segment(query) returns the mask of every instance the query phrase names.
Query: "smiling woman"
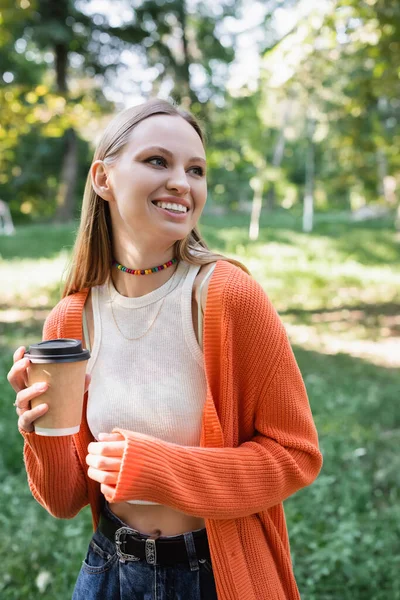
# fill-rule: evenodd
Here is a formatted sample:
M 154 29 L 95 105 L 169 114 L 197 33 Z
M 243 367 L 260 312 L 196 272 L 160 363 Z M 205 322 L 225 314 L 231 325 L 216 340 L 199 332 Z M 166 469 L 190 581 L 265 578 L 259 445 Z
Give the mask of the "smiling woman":
M 86 504 L 91 506 L 95 531 L 76 584 L 73 600 L 115 600 L 126 597 L 186 600 L 299 600 L 299 595 L 293 573 L 282 501 L 315 479 L 321 466 L 321 455 L 305 388 L 281 321 L 261 287 L 250 277 L 244 265 L 210 251 L 196 228 L 207 198 L 206 161 L 203 132 L 193 116 L 164 101 L 155 99 L 119 114 L 108 126 L 96 150 L 86 184 L 81 221 L 63 298 L 47 318 L 43 338 L 79 338 L 92 353 L 87 367 L 84 406 L 79 434 L 44 438 L 34 432 L 33 422 L 48 410 L 46 403 L 32 408 L 30 402 L 44 391 L 25 384 L 28 364 L 23 348 L 17 349 L 8 379 L 17 393 L 16 404 L 20 430 L 25 440 L 24 451 L 29 483 L 34 496 L 53 516 L 71 518 Z

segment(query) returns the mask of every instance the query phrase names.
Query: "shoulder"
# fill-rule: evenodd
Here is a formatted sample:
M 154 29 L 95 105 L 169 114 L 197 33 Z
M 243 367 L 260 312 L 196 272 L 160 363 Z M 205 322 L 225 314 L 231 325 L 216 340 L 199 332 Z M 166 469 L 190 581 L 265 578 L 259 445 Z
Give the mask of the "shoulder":
M 45 340 L 63 337 L 80 338 L 79 327 L 81 322 L 82 310 L 88 294 L 89 288 L 65 297 L 59 301 L 46 318 L 43 329 L 43 339 Z
M 239 267 L 227 261 L 218 261 L 210 282 L 210 292 L 218 304 L 225 309 L 231 310 L 238 309 L 242 311 L 257 309 L 263 310 L 268 307 L 272 309 L 272 304 L 262 286 L 254 278 Z
M 283 343 L 287 343 L 286 331 L 280 318 L 268 295 L 259 282 L 240 268 L 226 261 L 219 261 L 209 283 L 208 308 L 210 313 L 218 314 L 218 320 L 223 328 L 238 341 L 240 339 L 244 345 L 260 344 L 274 340 L 279 347 Z

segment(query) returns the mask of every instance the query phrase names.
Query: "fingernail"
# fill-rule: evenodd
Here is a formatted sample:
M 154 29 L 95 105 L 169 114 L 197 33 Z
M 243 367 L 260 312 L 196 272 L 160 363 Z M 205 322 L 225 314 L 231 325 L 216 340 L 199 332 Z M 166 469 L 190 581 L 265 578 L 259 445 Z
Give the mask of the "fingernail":
M 35 383 L 34 386 L 35 390 L 40 391 L 45 391 L 47 388 L 47 383 L 41 382 L 43 383 Z

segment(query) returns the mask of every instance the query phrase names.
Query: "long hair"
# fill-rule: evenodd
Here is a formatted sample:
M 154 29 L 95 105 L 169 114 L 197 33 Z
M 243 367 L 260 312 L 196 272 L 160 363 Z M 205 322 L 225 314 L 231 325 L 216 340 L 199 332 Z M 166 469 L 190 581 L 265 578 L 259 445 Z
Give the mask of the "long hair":
M 109 278 L 112 265 L 112 232 L 109 205 L 93 189 L 89 170 L 84 193 L 80 224 L 73 250 L 71 262 L 62 295 L 64 297 L 87 288 L 104 284 Z M 162 114 L 182 117 L 194 128 L 205 147 L 205 136 L 199 123 L 192 114 L 177 107 L 162 99 L 154 98 L 138 106 L 132 107 L 118 114 L 107 126 L 95 150 L 93 161 L 100 160 L 110 164 L 116 160 L 128 142 L 132 130 L 142 121 L 150 116 Z M 196 226 L 184 239 L 175 242 L 175 255 L 178 260 L 184 260 L 191 264 L 202 265 L 221 259 L 229 261 L 248 273 L 247 268 L 238 261 L 210 251 Z

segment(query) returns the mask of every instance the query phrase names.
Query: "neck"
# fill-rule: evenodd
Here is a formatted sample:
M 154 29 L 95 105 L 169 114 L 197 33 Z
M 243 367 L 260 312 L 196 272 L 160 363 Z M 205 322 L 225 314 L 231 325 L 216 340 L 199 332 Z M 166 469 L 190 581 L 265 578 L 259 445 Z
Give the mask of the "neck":
M 174 273 L 179 264 L 174 264 L 166 269 L 146 275 L 133 275 L 112 267 L 111 274 L 113 283 L 117 291 L 122 295 L 128 297 L 139 297 L 151 292 L 158 288 L 168 281 Z M 165 263 L 174 258 L 174 245 L 164 251 L 148 250 L 144 251 L 138 248 L 130 248 L 129 251 L 120 249 L 115 249 L 114 259 L 122 265 L 131 269 L 145 269 L 155 267 Z

